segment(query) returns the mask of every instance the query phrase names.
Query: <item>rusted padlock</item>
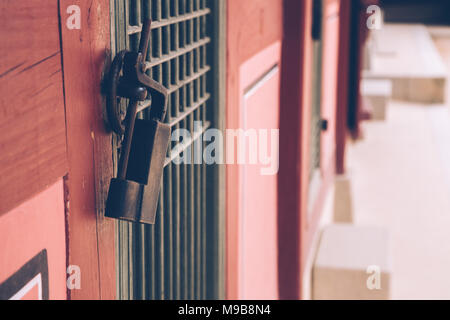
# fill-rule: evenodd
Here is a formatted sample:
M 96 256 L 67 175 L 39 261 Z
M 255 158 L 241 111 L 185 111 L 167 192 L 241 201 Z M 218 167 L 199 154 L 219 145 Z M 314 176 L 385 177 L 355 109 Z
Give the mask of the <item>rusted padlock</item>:
M 139 52 L 121 51 L 113 61 L 109 78 L 109 94 L 107 98 L 108 117 L 112 129 L 119 134 L 124 134 L 122 145 L 117 178 L 111 179 L 106 207 L 105 216 L 112 218 L 134 222 L 154 224 L 165 160 L 170 137 L 170 125 L 163 123 L 167 107 L 167 89 L 163 86 L 150 78 L 145 73 L 145 58 L 150 38 L 150 29 L 151 21 L 147 20 L 143 24 L 140 43 Z M 151 103 L 150 120 L 136 119 L 139 102 L 146 99 L 148 93 L 150 93 Z M 125 119 L 125 126 L 122 122 L 117 102 L 117 97 L 130 99 Z

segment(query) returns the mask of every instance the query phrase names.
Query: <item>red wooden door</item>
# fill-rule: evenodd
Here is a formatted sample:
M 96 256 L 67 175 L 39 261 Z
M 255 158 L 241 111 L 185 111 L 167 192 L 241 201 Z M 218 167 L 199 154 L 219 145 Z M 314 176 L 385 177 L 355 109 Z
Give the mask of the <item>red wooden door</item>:
M 67 171 L 66 144 L 62 74 L 58 13 L 58 3 L 54 1 L 37 2 L 30 0 L 17 1 L 5 0 L 0 3 L 0 113 L 0 210 L 0 294 L 2 299 L 66 299 L 66 255 L 63 178 Z

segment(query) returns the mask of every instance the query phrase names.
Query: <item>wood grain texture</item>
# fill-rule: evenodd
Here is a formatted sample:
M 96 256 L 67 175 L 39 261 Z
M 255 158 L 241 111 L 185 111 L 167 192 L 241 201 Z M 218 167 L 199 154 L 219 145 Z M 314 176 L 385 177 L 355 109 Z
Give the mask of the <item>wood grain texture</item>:
M 116 290 L 114 221 L 104 218 L 104 204 L 112 172 L 112 152 L 111 133 L 106 131 L 103 119 L 104 100 L 101 94 L 100 88 L 103 75 L 105 62 L 109 61 L 110 33 L 110 23 L 109 0 L 86 1 L 60 0 L 60 7 L 66 106 L 68 157 L 70 169 L 66 184 L 68 237 L 69 241 L 69 263 L 80 266 L 82 274 L 81 290 L 70 291 L 70 299 L 115 299 Z M 67 30 L 65 23 L 69 16 L 66 12 L 68 5 L 77 4 L 81 10 L 81 29 Z
M 3 214 L 51 185 L 67 172 L 66 140 L 65 131 L 64 106 L 59 35 L 57 2 L 51 1 L 40 3 L 31 0 L 23 1 L 4 0 L 0 2 L 0 56 L 0 124 L 0 198 L 0 214 Z

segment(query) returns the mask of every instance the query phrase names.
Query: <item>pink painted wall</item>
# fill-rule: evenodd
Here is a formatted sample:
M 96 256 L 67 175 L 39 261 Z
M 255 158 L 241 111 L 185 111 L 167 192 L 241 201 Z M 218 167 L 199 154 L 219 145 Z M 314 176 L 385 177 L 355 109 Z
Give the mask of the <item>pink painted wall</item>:
M 31 259 L 44 249 L 47 249 L 49 281 L 49 299 L 66 299 L 66 250 L 63 182 L 61 178 L 58 182 L 21 205 L 0 217 L 0 284 L 10 277 Z M 36 297 L 36 294 L 31 293 L 23 298 Z

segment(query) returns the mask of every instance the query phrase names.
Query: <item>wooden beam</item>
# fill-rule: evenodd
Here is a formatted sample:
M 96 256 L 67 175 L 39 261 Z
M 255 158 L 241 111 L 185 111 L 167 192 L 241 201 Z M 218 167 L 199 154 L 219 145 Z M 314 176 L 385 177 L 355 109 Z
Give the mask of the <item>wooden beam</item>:
M 312 49 L 311 30 L 311 19 L 312 5 L 311 1 L 284 0 L 284 37 L 283 37 L 280 103 L 280 158 L 278 180 L 278 209 L 279 283 L 280 299 L 299 299 L 301 290 L 301 253 L 300 249 L 301 241 L 301 216 L 302 208 L 306 207 L 306 200 L 304 187 L 307 182 L 309 161 L 309 147 L 310 109 L 311 93 L 311 53 Z
M 340 7 L 339 48 L 338 79 L 337 102 L 336 125 L 336 171 L 339 175 L 345 173 L 345 157 L 346 143 L 348 128 L 347 124 L 349 95 L 348 91 L 349 85 L 349 77 L 350 69 L 349 65 L 350 59 L 350 44 L 351 8 L 351 4 L 347 1 L 340 1 L 341 9 Z
M 110 21 L 109 0 L 100 0 L 91 2 L 67 0 L 60 0 L 61 33 L 63 57 L 69 172 L 66 184 L 68 239 L 68 263 L 81 267 L 81 290 L 73 290 L 69 293 L 70 299 L 116 299 L 115 248 L 115 239 L 114 222 L 104 218 L 104 206 L 107 190 L 112 173 L 112 145 L 110 132 L 106 131 L 103 119 L 104 100 L 100 91 L 101 84 L 106 62 L 110 61 Z M 66 10 L 71 4 L 80 6 L 81 22 L 81 29 L 67 29 L 66 22 L 70 15 Z

